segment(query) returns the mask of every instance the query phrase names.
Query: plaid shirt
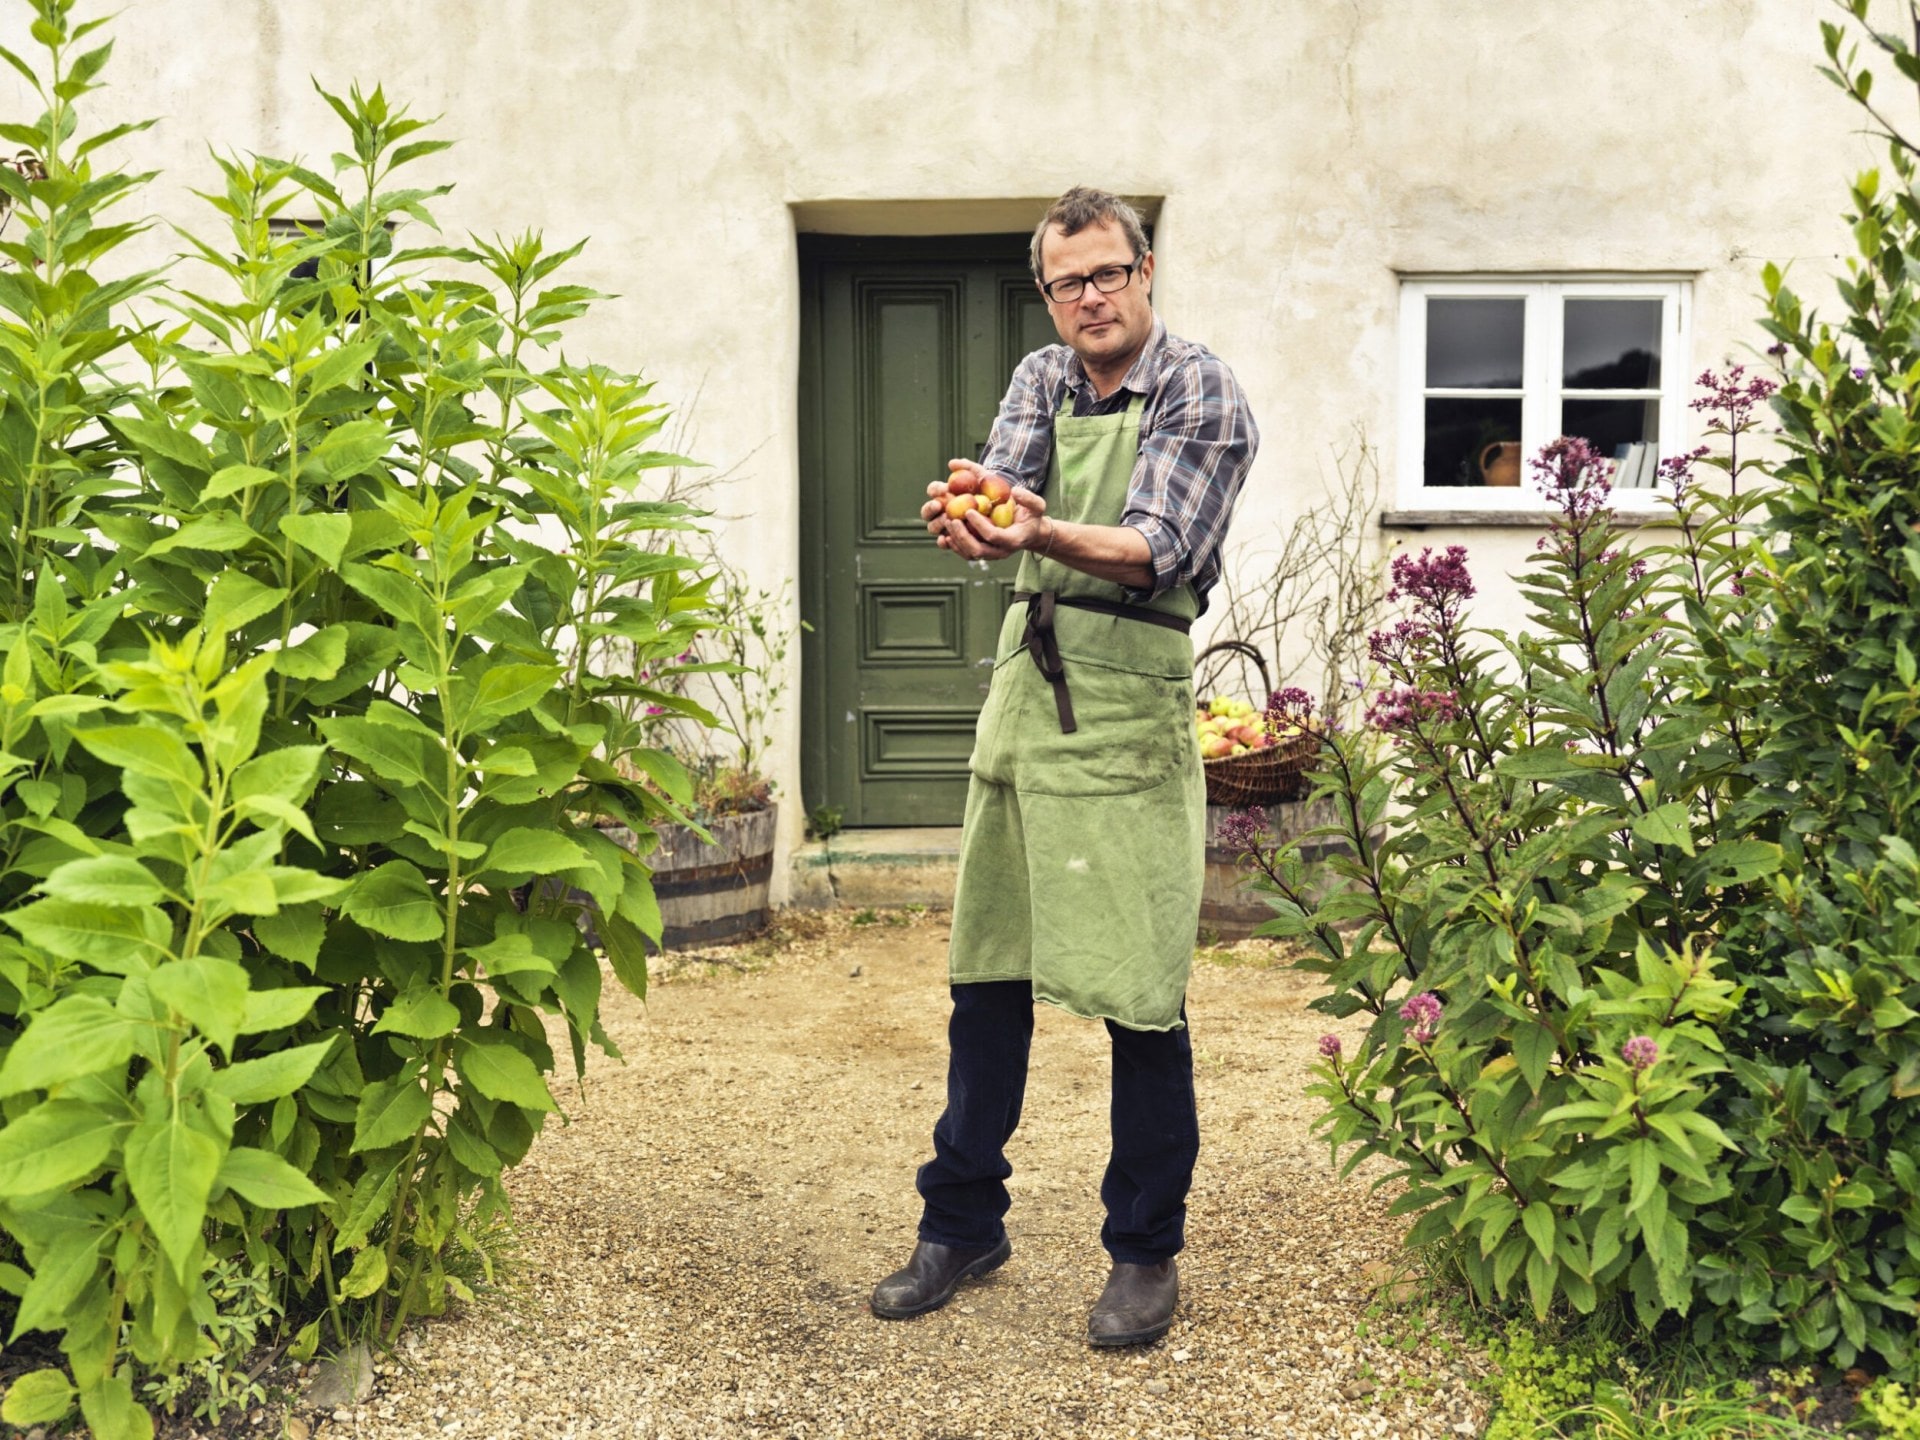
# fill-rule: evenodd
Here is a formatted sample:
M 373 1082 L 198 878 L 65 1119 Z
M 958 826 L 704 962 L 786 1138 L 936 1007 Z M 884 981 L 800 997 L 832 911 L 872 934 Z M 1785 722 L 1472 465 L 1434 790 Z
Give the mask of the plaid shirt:
M 1123 412 L 1135 394 L 1144 396 L 1138 454 L 1121 523 L 1138 529 L 1148 542 L 1155 579 L 1152 591 L 1127 589 L 1128 599 L 1141 602 L 1183 582 L 1192 582 L 1202 606 L 1221 573 L 1220 553 L 1232 508 L 1257 450 L 1258 432 L 1242 392 L 1228 368 L 1202 346 L 1171 336 L 1157 316 L 1148 342 L 1113 394 L 1099 399 L 1077 356 L 1067 345 L 1051 345 L 1029 354 L 1017 367 L 980 462 L 983 468 L 1043 493 L 1049 473 L 1054 418 L 1069 391 L 1075 417 Z

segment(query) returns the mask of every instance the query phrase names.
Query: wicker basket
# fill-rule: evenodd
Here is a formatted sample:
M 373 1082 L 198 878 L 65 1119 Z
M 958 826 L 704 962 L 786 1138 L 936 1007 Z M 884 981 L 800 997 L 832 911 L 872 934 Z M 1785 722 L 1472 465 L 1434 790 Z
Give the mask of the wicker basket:
M 1304 733 L 1279 739 L 1273 747 L 1202 762 L 1209 805 L 1239 807 L 1298 799 L 1305 793 L 1305 772 L 1319 749 L 1317 737 Z M 1272 691 L 1271 676 L 1263 657 L 1252 645 L 1230 639 L 1209 646 L 1196 657 L 1196 676 L 1207 674 L 1204 663 L 1212 656 L 1231 655 L 1250 661 L 1257 667 L 1263 687 L 1262 701 Z

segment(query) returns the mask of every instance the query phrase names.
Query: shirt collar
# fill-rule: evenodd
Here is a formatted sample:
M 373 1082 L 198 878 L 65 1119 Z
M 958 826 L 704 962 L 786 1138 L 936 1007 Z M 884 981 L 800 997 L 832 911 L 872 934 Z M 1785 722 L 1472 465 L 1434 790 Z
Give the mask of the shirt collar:
M 1121 382 L 1120 389 L 1143 395 L 1150 395 L 1163 367 L 1162 353 L 1167 334 L 1164 324 L 1156 313 L 1147 342 Z M 1070 351 L 1066 365 L 1066 383 L 1069 389 L 1077 392 L 1090 384 L 1078 354 Z

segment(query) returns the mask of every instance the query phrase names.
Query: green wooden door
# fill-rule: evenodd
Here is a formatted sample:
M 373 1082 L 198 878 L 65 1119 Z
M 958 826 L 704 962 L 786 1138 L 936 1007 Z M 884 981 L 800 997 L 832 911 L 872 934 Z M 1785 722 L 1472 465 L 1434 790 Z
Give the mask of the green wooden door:
M 985 692 L 995 637 L 1011 591 L 1015 561 L 968 566 L 935 546 L 918 514 L 929 481 L 945 476 L 947 458 L 979 454 L 1015 364 L 1026 352 L 1057 339 L 1025 265 L 1026 236 L 893 239 L 803 236 L 802 513 L 802 610 L 812 629 L 803 638 L 803 781 L 806 805 L 834 807 L 846 826 L 953 826 L 961 820 L 974 727 Z

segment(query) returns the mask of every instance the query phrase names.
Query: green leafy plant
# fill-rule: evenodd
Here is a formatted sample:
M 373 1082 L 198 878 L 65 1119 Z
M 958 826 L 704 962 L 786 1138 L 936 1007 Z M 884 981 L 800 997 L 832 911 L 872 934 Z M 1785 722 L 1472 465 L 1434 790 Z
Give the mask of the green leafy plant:
M 663 659 L 689 650 L 714 618 L 711 575 L 661 539 L 697 523 L 689 506 L 646 497 L 647 474 L 685 462 L 651 447 L 667 418 L 644 381 L 597 366 L 534 362 L 597 296 L 551 279 L 575 251 L 549 251 L 538 235 L 402 249 L 444 187 L 408 187 L 395 174 L 446 148 L 378 91 L 325 96 L 347 131 L 333 179 L 273 158 L 224 159 L 206 200 L 226 233 L 185 241 L 196 275 L 111 274 L 112 253 L 140 227 L 102 218 L 146 177 L 95 169 L 106 145 L 139 125 L 83 136 L 74 111 L 110 57 L 66 0 L 37 0 L 42 67 L 0 51 L 41 89 L 42 118 L 0 130 L 30 158 L 0 172 L 12 224 L 0 251 L 0 945 L 0 1225 L 18 1251 L 0 1270 L 11 1332 L 56 1335 L 67 1364 L 15 1379 L 0 1417 L 22 1426 L 80 1413 L 100 1440 L 152 1434 L 139 1394 L 176 1399 L 183 1369 L 205 1381 L 210 1405 L 233 1404 L 247 1339 L 285 1341 L 297 1355 L 439 1311 L 489 1271 L 506 1199 L 500 1180 L 556 1109 L 548 1020 L 560 1022 L 578 1073 L 590 1044 L 614 1050 L 597 1017 L 602 973 L 576 922 L 575 891 L 590 896 L 613 973 L 638 992 L 661 925 L 644 858 L 659 821 L 684 819 L 694 786 L 682 765 L 620 727 L 622 711 L 656 693 L 608 655 Z M 631 828 L 639 854 L 600 834 L 600 816 Z
M 1356 1055 L 1328 1036 L 1316 1085 L 1333 1145 L 1391 1158 L 1406 1189 L 1395 1207 L 1419 1214 L 1412 1242 L 1456 1241 L 1456 1263 L 1480 1295 L 1505 1297 L 1521 1286 L 1542 1318 L 1560 1298 L 1585 1313 L 1615 1296 L 1630 1296 L 1645 1324 L 1688 1304 L 1695 1214 L 1727 1194 L 1729 1136 L 1704 1108 L 1723 1065 L 1721 1032 L 1737 1005 L 1737 988 L 1701 941 L 1732 894 L 1779 862 L 1774 847 L 1716 835 L 1711 802 L 1734 782 L 1724 719 L 1692 695 L 1692 654 L 1672 640 L 1664 614 L 1682 590 L 1736 630 L 1750 601 L 1723 588 L 1737 548 L 1715 532 L 1735 502 L 1697 497 L 1690 552 L 1651 561 L 1627 553 L 1608 515 L 1606 469 L 1580 441 L 1557 441 L 1536 463 L 1536 478 L 1558 515 L 1523 585 L 1532 603 L 1527 632 L 1479 637 L 1463 621 L 1474 588 L 1462 548 L 1394 559 L 1392 600 L 1407 602 L 1411 614 L 1373 637 L 1372 656 L 1388 682 L 1358 733 L 1319 723 L 1298 691 L 1275 696 L 1274 719 L 1319 728 L 1325 748 L 1317 792 L 1333 799 L 1348 854 L 1329 863 L 1341 885 L 1310 894 L 1299 855 L 1245 839 L 1281 916 L 1266 931 L 1306 942 L 1302 966 L 1329 979 L 1324 1010 L 1374 1017 Z
M 1873 1384 L 1861 1394 L 1858 1407 L 1859 1417 L 1875 1426 L 1876 1433 L 1890 1440 L 1920 1440 L 1920 1406 L 1904 1386 L 1896 1382 L 1883 1380 Z
M 1387 683 L 1359 732 L 1309 720 L 1307 696 L 1276 696 L 1275 712 L 1319 727 L 1324 741 L 1316 792 L 1336 805 L 1347 849 L 1333 894 L 1308 892 L 1297 854 L 1271 852 L 1251 819 L 1241 836 L 1276 900 L 1275 932 L 1305 941 L 1330 1014 L 1372 1017 L 1356 1055 L 1328 1036 L 1315 1089 L 1334 1148 L 1393 1161 L 1413 1244 L 1443 1244 L 1481 1296 L 1527 1295 L 1536 1316 L 1625 1306 L 1644 1332 L 1684 1332 L 1739 1359 L 1814 1357 L 1846 1367 L 1867 1356 L 1909 1380 L 1920 1364 L 1912 1336 L 1920 1279 L 1920 788 L 1920 469 L 1920 350 L 1915 346 L 1920 225 L 1912 146 L 1889 127 L 1893 186 L 1871 173 L 1852 186 L 1855 256 L 1840 286 L 1842 317 L 1822 321 L 1769 266 L 1767 329 L 1780 380 L 1708 373 L 1698 406 L 1724 447 L 1662 462 L 1676 505 L 1677 543 L 1632 554 L 1607 514 L 1607 467 L 1578 440 L 1556 441 L 1536 462 L 1537 483 L 1559 513 L 1522 585 L 1531 613 L 1520 635 L 1477 634 L 1462 619 L 1472 587 L 1462 551 L 1397 559 L 1394 586 L 1411 613 L 1373 641 Z M 1831 75 L 1884 127 L 1844 24 L 1823 27 Z M 1739 445 L 1763 404 L 1778 418 L 1784 458 L 1763 463 Z M 1920 78 L 1920 57 L 1897 32 L 1866 34 L 1907 78 Z

